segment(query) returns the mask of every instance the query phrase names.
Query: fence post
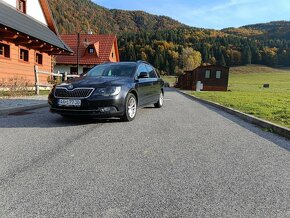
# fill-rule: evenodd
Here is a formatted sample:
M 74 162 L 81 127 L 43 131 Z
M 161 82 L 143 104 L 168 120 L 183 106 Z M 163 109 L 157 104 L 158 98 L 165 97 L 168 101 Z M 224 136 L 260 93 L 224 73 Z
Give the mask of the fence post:
M 38 66 L 35 65 L 34 67 L 35 77 L 35 94 L 38 95 L 39 95 L 39 83 L 38 70 Z
M 64 75 L 64 81 L 68 80 L 67 79 L 67 72 L 65 72 Z

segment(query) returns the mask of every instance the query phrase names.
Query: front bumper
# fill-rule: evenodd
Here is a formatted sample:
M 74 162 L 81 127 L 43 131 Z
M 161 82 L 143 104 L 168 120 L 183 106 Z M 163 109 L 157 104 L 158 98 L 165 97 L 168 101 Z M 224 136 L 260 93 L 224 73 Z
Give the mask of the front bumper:
M 54 96 L 50 95 L 48 99 L 48 103 L 50 104 L 50 111 L 53 113 L 57 113 L 63 115 L 81 116 L 104 117 L 119 117 L 123 115 L 125 111 L 125 97 L 121 96 L 102 97 L 102 96 L 95 97 L 91 97 L 86 99 L 81 99 L 81 106 L 79 107 L 63 106 L 59 106 L 58 103 L 58 99 L 60 98 L 55 98 Z
M 69 109 L 57 108 L 51 107 L 50 110 L 50 112 L 59 114 L 64 115 L 79 116 L 102 117 L 118 117 L 123 115 L 125 113 L 118 111 L 113 107 L 111 107 L 115 109 L 108 111 L 106 111 L 101 108 L 93 110 L 83 110 Z

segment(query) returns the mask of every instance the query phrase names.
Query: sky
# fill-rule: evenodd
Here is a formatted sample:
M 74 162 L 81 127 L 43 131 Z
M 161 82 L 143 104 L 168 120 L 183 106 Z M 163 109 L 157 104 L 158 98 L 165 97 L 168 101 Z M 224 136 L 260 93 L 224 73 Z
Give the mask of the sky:
M 152 14 L 168 16 L 183 23 L 193 27 L 209 28 L 214 29 L 220 29 L 230 27 L 239 27 L 244 25 L 269 22 L 270 21 L 274 21 L 285 20 L 290 21 L 290 0 L 91 0 L 96 3 L 107 8 L 112 9 L 135 10 L 142 10 Z

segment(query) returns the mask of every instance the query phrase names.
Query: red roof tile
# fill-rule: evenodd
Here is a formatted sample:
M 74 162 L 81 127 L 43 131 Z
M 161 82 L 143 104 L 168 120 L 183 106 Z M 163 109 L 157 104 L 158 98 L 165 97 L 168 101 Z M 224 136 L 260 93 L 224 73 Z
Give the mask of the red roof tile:
M 79 57 L 79 64 L 84 65 L 94 65 L 99 64 L 111 61 L 109 60 L 112 48 L 115 47 L 117 50 L 117 39 L 115 35 L 100 35 L 80 34 Z M 73 64 L 73 65 L 77 64 L 77 34 L 69 34 L 67 35 L 61 35 L 61 39 L 74 51 L 74 55 L 65 55 L 56 57 L 56 63 L 59 64 Z M 90 45 L 93 48 L 98 48 L 99 46 L 99 51 L 92 54 L 88 53 L 87 49 Z M 118 51 L 116 51 L 117 61 L 119 61 Z

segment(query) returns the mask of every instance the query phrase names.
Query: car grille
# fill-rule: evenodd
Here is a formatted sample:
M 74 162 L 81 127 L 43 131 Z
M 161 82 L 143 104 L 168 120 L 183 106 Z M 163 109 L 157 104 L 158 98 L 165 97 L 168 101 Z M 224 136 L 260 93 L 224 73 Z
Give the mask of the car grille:
M 94 88 L 76 88 L 72 90 L 68 90 L 67 88 L 56 88 L 54 94 L 56 98 L 87 98 L 91 95 L 94 90 Z

